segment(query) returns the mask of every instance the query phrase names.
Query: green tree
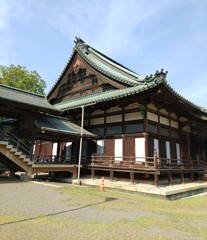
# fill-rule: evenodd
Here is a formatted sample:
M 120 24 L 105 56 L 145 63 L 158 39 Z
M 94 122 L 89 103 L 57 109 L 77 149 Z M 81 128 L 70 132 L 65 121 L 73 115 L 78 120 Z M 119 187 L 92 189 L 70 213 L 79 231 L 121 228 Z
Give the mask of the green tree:
M 0 65 L 0 84 L 2 84 L 17 88 L 28 91 L 40 94 L 45 94 L 46 83 L 36 71 L 28 71 L 25 66 L 15 65 L 6 66 Z

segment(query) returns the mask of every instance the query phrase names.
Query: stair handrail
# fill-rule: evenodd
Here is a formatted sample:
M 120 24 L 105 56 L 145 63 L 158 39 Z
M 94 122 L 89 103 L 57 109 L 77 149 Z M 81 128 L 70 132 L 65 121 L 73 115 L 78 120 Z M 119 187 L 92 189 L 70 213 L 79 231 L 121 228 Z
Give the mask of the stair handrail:
M 13 145 L 13 146 L 18 149 L 17 150 L 22 152 L 23 153 L 28 157 L 29 156 L 30 148 L 27 144 L 26 144 L 20 139 L 12 133 L 7 131 L 0 131 L 0 140 L 6 141 L 10 143 L 9 144 Z

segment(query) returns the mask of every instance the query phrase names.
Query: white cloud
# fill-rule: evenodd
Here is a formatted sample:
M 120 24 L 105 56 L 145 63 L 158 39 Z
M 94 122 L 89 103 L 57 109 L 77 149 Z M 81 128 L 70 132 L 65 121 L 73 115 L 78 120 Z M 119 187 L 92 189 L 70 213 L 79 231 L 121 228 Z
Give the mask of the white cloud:
M 148 24 L 155 16 L 159 16 L 160 12 L 165 8 L 169 7 L 173 1 L 168 1 L 168 2 L 161 0 L 154 5 L 154 1 L 141 1 L 133 0 L 127 1 L 113 0 L 108 1 L 94 0 L 89 1 L 84 0 L 80 1 L 60 1 L 59 5 L 51 4 L 47 10 L 49 14 L 47 16 L 49 24 L 64 35 L 73 40 L 75 36 L 81 37 L 88 43 L 112 57 L 121 53 L 123 54 L 134 55 L 141 52 L 147 45 L 151 44 L 166 35 L 167 30 L 159 31 L 155 34 L 149 35 L 143 39 L 143 33 L 145 30 L 146 21 Z
M 153 1 L 139 1 L 135 0 L 127 1 L 123 1 L 115 0 L 110 2 L 109 7 L 104 15 L 105 19 L 105 23 L 102 27 L 100 35 L 96 43 L 100 48 L 104 50 L 111 55 L 120 55 L 120 53 L 124 55 L 134 55 L 139 53 L 143 51 L 143 49 L 153 42 L 160 38 L 165 34 L 166 30 L 150 35 L 146 36 L 147 24 L 153 21 L 153 17 L 154 18 L 159 15 L 163 8 L 167 7 L 170 3 L 169 0 L 167 6 L 166 1 L 160 1 L 153 5 Z
M 9 0 L 0 0 L 0 34 L 1 38 L 0 51 L 0 64 L 6 65 L 11 63 L 15 56 L 16 51 L 15 50 L 15 37 L 13 31 L 14 26 L 13 25 L 13 21 L 19 20 L 20 19 L 26 21 L 31 17 L 30 13 L 25 7 L 21 0 L 17 2 L 17 1 L 13 0 L 7 1 Z
M 103 15 L 100 12 L 102 8 L 101 6 L 105 4 L 101 1 L 92 0 L 90 1 L 84 0 L 80 1 L 61 1 L 61 4 L 55 5 L 51 5 L 49 9 L 48 8 L 49 13 L 47 17 L 49 25 L 54 28 L 72 40 L 74 40 L 76 36 L 89 39 L 95 37 L 92 33 L 101 30 L 97 26 L 101 20 Z

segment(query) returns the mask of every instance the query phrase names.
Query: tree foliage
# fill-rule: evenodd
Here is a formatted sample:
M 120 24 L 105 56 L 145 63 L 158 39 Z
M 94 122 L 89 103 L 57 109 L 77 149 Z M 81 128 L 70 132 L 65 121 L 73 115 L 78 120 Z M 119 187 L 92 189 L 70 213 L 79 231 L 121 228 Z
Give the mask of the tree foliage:
M 0 84 L 2 84 L 17 88 L 28 91 L 40 94 L 45 94 L 44 91 L 46 87 L 46 83 L 36 71 L 28 71 L 25 66 L 15 65 L 6 66 L 0 65 Z

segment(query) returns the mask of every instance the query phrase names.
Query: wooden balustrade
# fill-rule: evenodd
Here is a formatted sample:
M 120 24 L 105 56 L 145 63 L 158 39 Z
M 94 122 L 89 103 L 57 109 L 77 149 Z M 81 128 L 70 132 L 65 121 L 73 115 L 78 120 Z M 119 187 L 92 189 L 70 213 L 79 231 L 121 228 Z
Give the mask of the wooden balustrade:
M 95 155 L 95 153 L 92 157 L 91 162 L 91 166 L 95 166 L 96 165 L 101 166 L 116 167 L 122 167 L 139 168 L 137 167 L 144 168 L 152 168 L 155 170 L 176 169 L 180 170 L 185 169 L 195 169 L 206 168 L 206 162 L 202 161 L 194 160 L 187 160 L 175 159 L 171 158 L 171 159 L 157 157 L 156 153 L 153 157 L 145 157 L 143 162 L 143 157 L 138 158 L 136 157 L 126 156 L 122 157 L 121 161 L 115 160 L 119 157 L 100 155 Z
M 40 156 L 34 156 L 34 163 L 37 164 L 73 164 L 75 163 L 75 159 L 74 156 L 69 157 L 62 155 L 44 155 Z
M 118 157 L 112 156 L 108 156 L 101 154 L 93 154 L 93 157 L 83 156 L 81 160 L 82 165 L 88 165 L 92 167 L 98 166 L 99 167 L 115 168 L 132 169 L 150 169 L 155 171 L 174 170 L 179 170 L 202 169 L 206 170 L 207 163 L 203 161 L 193 160 L 170 159 L 158 157 L 155 153 L 153 157 L 142 157 L 124 156 L 119 158 L 122 159 L 117 161 Z M 46 155 L 42 156 L 34 156 L 34 163 L 39 164 L 77 164 L 77 159 L 73 156 L 68 157 L 64 155 Z

